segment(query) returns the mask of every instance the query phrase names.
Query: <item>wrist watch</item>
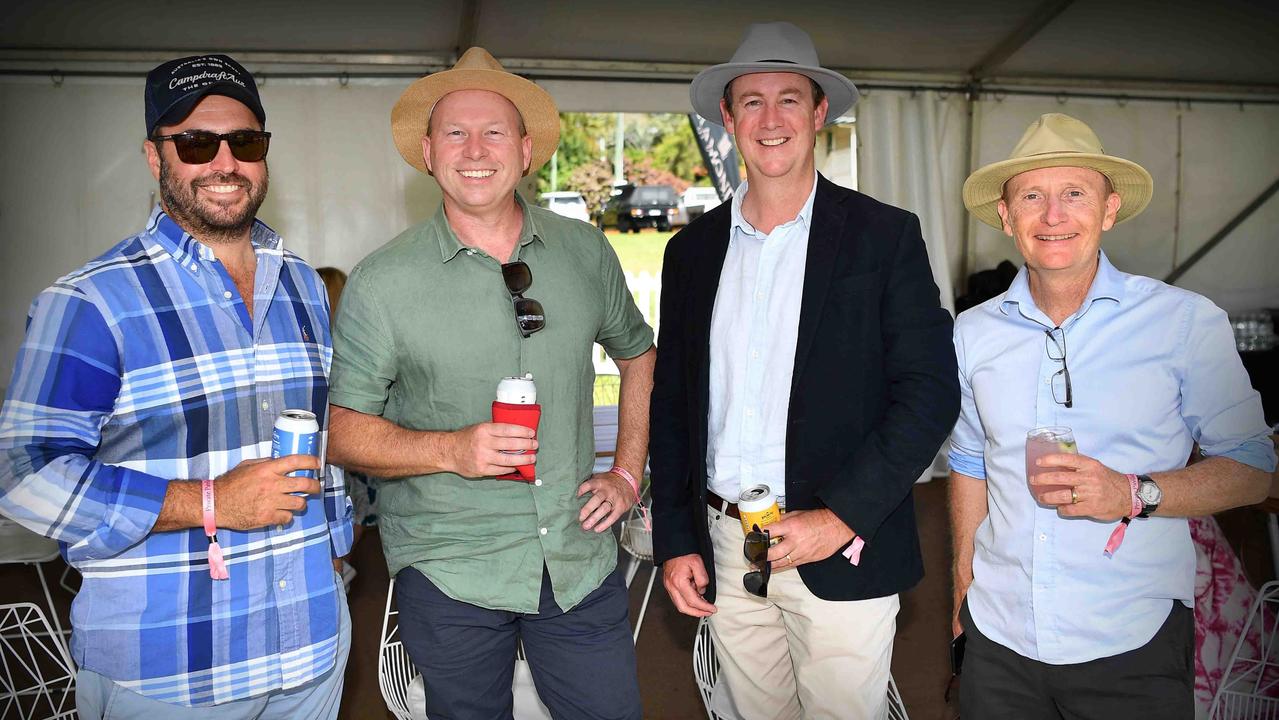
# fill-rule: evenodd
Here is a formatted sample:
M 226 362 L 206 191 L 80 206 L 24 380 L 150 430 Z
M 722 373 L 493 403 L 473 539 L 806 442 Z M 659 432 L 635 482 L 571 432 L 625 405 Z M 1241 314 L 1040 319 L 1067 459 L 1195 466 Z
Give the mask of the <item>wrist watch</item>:
M 1146 518 L 1157 510 L 1162 501 L 1162 491 L 1152 478 L 1144 474 L 1138 476 L 1139 484 L 1137 492 L 1137 496 L 1143 505 L 1143 510 L 1136 516 L 1139 518 Z

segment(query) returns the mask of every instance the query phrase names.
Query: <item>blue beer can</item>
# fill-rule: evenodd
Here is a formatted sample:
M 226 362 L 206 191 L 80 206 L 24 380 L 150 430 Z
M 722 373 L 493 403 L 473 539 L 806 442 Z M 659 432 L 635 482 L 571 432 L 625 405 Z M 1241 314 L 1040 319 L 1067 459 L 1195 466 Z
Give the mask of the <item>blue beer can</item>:
M 297 409 L 286 409 L 280 414 L 274 425 L 272 441 L 272 458 L 301 454 L 319 456 L 319 428 L 316 415 L 309 411 Z M 314 470 L 299 470 L 289 473 L 290 476 L 316 478 L 318 473 Z

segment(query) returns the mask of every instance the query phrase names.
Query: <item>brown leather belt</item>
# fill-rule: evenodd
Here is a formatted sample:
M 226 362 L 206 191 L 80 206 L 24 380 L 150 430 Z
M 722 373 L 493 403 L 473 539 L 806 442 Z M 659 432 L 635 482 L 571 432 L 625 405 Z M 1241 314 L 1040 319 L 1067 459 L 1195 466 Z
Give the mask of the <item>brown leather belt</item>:
M 707 489 L 707 505 L 712 509 L 722 513 L 732 518 L 740 520 L 740 515 L 738 507 L 736 503 L 732 503 L 712 492 Z

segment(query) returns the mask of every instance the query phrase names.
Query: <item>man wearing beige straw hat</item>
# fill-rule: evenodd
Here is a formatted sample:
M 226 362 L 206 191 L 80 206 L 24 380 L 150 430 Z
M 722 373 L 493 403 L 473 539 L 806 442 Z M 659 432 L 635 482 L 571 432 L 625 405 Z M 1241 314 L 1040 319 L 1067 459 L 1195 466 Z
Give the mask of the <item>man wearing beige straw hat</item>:
M 440 211 L 361 261 L 349 277 L 335 324 L 330 461 L 382 478 L 380 532 L 395 587 L 401 637 L 426 685 L 426 714 L 433 719 L 512 717 L 512 681 L 517 641 L 522 641 L 540 697 L 555 718 L 640 718 L 640 704 L 626 593 L 610 528 L 638 499 L 635 485 L 645 466 L 653 336 L 630 296 L 617 257 L 596 228 L 529 205 L 514 191 L 519 180 L 548 160 L 557 147 L 560 121 L 551 96 L 531 82 L 509 73 L 482 48 L 470 48 L 452 69 L 413 82 L 392 111 L 392 134 L 406 162 L 435 177 L 444 195 Z M 616 468 L 593 476 L 591 345 L 598 341 L 617 362 L 621 377 Z M 536 431 L 519 424 L 491 422 L 499 380 L 531 373 L 541 414 Z M 532 464 L 536 475 L 501 478 Z
M 899 595 L 923 576 L 911 490 L 952 427 L 959 407 L 949 314 L 941 307 L 916 216 L 828 182 L 815 171 L 814 136 L 830 119 L 844 114 L 857 99 L 856 87 L 840 73 L 821 67 L 810 36 L 791 23 L 752 24 L 731 61 L 700 72 L 689 91 L 696 112 L 731 131 L 749 176 L 731 199 L 692 223 L 669 243 L 663 270 L 662 323 L 653 401 L 652 473 L 655 556 L 663 563 L 664 586 L 681 613 L 708 618 L 721 671 L 711 704 L 720 717 L 768 720 L 799 718 L 880 719 L 885 713 Z M 737 502 L 758 485 L 767 485 L 786 513 L 765 528 L 778 543 L 769 550 Z
M 955 593 L 954 633 L 966 637 L 960 715 L 973 718 L 1193 718 L 1193 603 L 1195 558 L 1186 519 L 1262 500 L 1275 460 L 1259 401 L 1237 356 L 1225 313 L 1201 296 L 1114 268 L 1100 247 L 1103 232 L 1141 212 L 1153 196 L 1150 174 L 1133 162 L 1106 153 L 1090 127 L 1066 114 L 1046 114 L 1031 125 L 1009 159 L 978 169 L 964 183 L 964 203 L 976 217 L 1010 235 L 1026 262 L 1007 292 L 959 315 L 954 332 L 963 402 L 949 452 Z M 1071 430 L 1048 455 L 1039 458 L 1033 447 L 1048 426 Z M 1195 444 L 1206 459 L 1186 467 Z

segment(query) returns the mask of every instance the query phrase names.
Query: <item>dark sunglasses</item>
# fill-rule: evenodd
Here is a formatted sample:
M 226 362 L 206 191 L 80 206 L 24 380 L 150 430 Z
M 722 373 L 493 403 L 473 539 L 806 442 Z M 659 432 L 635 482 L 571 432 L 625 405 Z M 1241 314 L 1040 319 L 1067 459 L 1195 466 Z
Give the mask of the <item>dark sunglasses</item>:
M 545 327 L 545 314 L 541 303 L 535 299 L 523 297 L 523 293 L 532 285 L 532 273 L 528 265 L 521 260 L 501 265 L 504 282 L 513 302 L 516 323 L 523 338 L 527 338 Z
M 771 563 L 767 558 L 770 541 L 769 531 L 760 529 L 758 525 L 752 525 L 752 531 L 746 534 L 743 549 L 745 560 L 760 569 L 747 572 L 743 577 L 743 585 L 746 591 L 761 598 L 766 598 L 768 583 L 771 576 Z
M 170 141 L 174 144 L 178 157 L 184 164 L 199 165 L 210 163 L 217 156 L 222 142 L 226 141 L 234 158 L 241 162 L 257 162 L 263 160 L 268 153 L 270 133 L 265 131 L 241 130 L 223 134 L 199 130 L 191 130 L 180 133 L 164 136 L 154 136 L 150 139 L 155 142 Z

